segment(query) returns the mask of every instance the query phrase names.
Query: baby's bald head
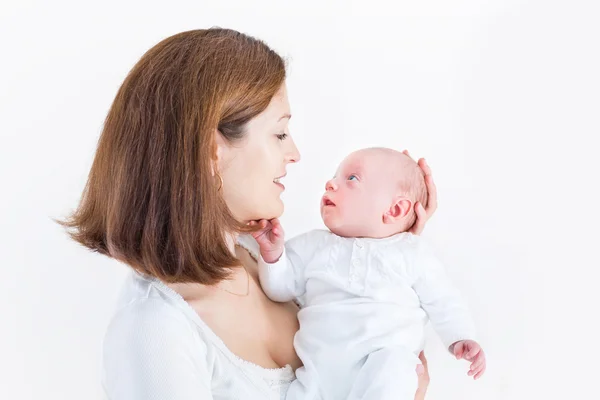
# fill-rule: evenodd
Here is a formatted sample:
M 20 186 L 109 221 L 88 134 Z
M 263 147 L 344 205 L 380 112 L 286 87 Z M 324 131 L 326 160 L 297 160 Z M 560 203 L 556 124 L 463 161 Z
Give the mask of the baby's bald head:
M 427 202 L 427 191 L 424 180 L 424 175 L 417 163 L 403 153 L 387 148 L 367 148 L 352 153 L 345 158 L 338 168 L 334 177 L 327 182 L 321 205 L 321 213 L 326 226 L 335 234 L 346 237 L 369 237 L 378 238 L 385 237 L 408 230 L 414 224 L 416 217 L 414 206 L 416 202 L 420 202 L 425 206 Z
M 372 163 L 377 166 L 378 172 L 385 176 L 385 182 L 389 182 L 391 189 L 399 195 L 404 196 L 410 200 L 413 206 L 418 202 L 425 207 L 427 204 L 428 194 L 423 171 L 415 161 L 404 153 L 393 149 L 380 147 L 373 147 L 359 150 L 353 154 L 364 158 L 365 162 Z M 416 219 L 416 215 L 413 208 L 410 218 L 407 224 L 410 228 Z

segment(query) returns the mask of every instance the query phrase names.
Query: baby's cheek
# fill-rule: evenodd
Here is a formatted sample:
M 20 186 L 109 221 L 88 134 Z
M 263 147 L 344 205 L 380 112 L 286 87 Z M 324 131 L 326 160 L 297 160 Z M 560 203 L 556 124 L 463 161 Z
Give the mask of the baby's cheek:
M 365 223 L 372 220 L 373 213 L 377 206 L 376 202 L 372 197 L 368 196 L 356 196 L 351 200 L 352 204 L 352 209 L 354 213 L 354 219 L 361 222 Z

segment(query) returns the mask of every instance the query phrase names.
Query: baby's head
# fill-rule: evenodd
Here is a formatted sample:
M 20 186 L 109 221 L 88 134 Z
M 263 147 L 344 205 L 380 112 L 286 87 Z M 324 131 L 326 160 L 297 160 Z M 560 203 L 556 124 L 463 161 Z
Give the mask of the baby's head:
M 347 156 L 340 165 L 334 177 L 326 183 L 326 191 L 321 202 L 321 215 L 326 226 L 334 233 L 343 237 L 361 237 L 382 238 L 408 230 L 416 220 L 414 205 L 417 201 L 425 206 L 427 202 L 427 190 L 424 179 L 424 175 L 417 163 L 403 153 L 388 148 L 369 148 L 356 151 Z

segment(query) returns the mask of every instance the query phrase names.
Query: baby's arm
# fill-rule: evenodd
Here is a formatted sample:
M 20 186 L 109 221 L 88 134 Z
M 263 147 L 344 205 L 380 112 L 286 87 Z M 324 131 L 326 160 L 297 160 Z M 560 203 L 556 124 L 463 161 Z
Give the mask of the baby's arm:
M 286 242 L 284 232 L 278 220 L 274 219 L 270 221 L 262 221 L 258 223 L 261 229 L 253 234 L 260 247 L 261 257 L 259 261 L 259 275 L 261 286 L 268 297 L 274 301 L 285 302 L 293 300 L 305 294 L 306 286 L 304 271 L 306 257 L 313 252 L 316 242 L 312 239 L 310 233 L 305 234 Z
M 446 347 L 457 359 L 464 358 L 472 362 L 469 376 L 479 377 L 485 369 L 485 356 L 480 346 L 475 340 L 475 328 L 468 309 L 459 292 L 454 286 L 446 274 L 442 264 L 432 251 L 420 242 L 414 267 L 415 278 L 413 288 L 419 297 L 422 307 L 426 312 L 436 331 L 440 336 Z
M 418 296 L 422 307 L 426 312 L 435 329 L 448 349 L 455 343 L 461 340 L 474 339 L 475 329 L 468 309 L 459 292 L 446 274 L 443 265 L 428 247 L 421 242 L 418 247 L 413 267 L 414 278 L 413 288 Z

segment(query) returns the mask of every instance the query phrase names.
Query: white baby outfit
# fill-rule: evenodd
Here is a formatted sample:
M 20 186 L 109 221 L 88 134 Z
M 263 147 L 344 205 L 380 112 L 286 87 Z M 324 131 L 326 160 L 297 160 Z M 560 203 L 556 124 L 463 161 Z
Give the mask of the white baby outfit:
M 297 380 L 290 385 L 286 400 L 378 399 L 413 400 L 418 380 L 415 370 L 424 339 L 424 327 L 428 317 L 447 348 L 458 340 L 474 339 L 474 327 L 467 308 L 445 274 L 442 265 L 420 237 L 405 232 L 384 239 L 342 238 L 328 231 L 315 230 L 289 240 L 279 261 L 269 265 L 261 259 L 259 263 L 260 282 L 265 292 L 274 301 L 289 301 L 296 298 L 303 306 L 299 313 L 300 329 L 294 338 L 294 347 L 304 366 L 296 371 Z

